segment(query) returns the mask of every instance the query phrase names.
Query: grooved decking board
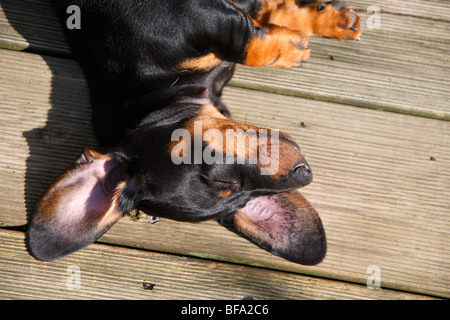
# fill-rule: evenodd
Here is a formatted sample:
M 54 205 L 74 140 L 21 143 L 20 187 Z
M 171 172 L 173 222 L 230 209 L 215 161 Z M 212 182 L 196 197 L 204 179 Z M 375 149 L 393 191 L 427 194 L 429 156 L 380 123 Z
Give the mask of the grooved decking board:
M 25 0 L 21 1 L 15 0 L 2 0 L 0 3 L 0 47 L 16 50 L 23 50 L 28 49 L 56 54 L 70 55 L 70 51 L 66 42 L 61 25 L 49 0 Z
M 449 246 L 450 176 L 450 122 L 384 112 L 237 88 L 226 88 L 225 98 L 236 120 L 279 129 L 292 135 L 299 143 L 315 174 L 313 183 L 302 190 L 321 214 L 329 242 L 329 252 L 324 262 L 317 267 L 305 267 L 287 262 L 270 254 L 212 222 L 193 224 L 175 222 L 163 219 L 152 226 L 142 218 L 136 223 L 124 218 L 104 236 L 101 241 L 167 252 L 242 263 L 362 283 L 366 283 L 368 266 L 375 265 L 381 269 L 383 287 L 449 297 L 450 261 Z M 70 60 L 0 49 L 0 94 L 2 117 L 0 121 L 0 225 L 9 226 L 25 223 L 27 214 L 54 178 L 72 162 L 84 147 L 95 146 L 90 125 L 89 103 L 86 84 L 76 63 Z
M 250 297 L 256 299 L 427 299 L 428 297 L 383 289 L 377 290 L 370 290 L 365 286 L 315 278 L 259 268 L 217 262 L 97 244 L 92 245 L 87 249 L 52 263 L 36 261 L 26 253 L 23 234 L 19 232 L 0 230 L 0 299 L 241 299 Z M 152 290 L 142 290 L 142 281 L 155 284 Z M 79 274 L 79 282 L 72 281 Z M 70 270 L 80 271 L 78 274 Z
M 433 20 L 439 20 L 450 21 L 450 3 L 445 0 L 402 0 L 398 1 L 384 0 L 366 1 L 368 0 L 347 0 L 346 2 L 353 8 L 356 10 L 367 12 L 369 6 L 378 6 L 382 13 L 395 13 L 395 14 L 425 18 Z
M 400 17 L 384 13 L 381 18 L 381 30 L 367 30 L 360 42 L 343 42 L 332 39 L 311 38 L 312 55 L 310 59 L 303 69 L 283 70 L 272 68 L 255 68 L 239 66 L 230 84 L 236 86 L 271 92 L 280 93 L 326 101 L 441 119 L 450 120 L 450 36 L 450 22 L 437 22 L 411 17 Z
M 450 120 L 450 82 L 449 78 L 450 70 L 450 21 L 450 3 L 442 1 L 349 1 L 360 13 L 366 28 L 361 42 L 342 42 L 332 39 L 312 38 L 312 57 L 303 70 L 288 70 L 240 67 L 232 81 L 231 85 L 322 100 L 434 118 Z M 4 0 L 0 3 L 4 11 L 0 11 L 0 47 L 21 50 L 28 48 L 35 52 L 70 55 L 58 20 L 48 2 L 44 0 L 30 0 L 26 1 Z M 369 5 L 378 5 L 383 11 L 380 23 L 381 29 L 370 30 L 367 25 L 369 14 L 365 12 Z

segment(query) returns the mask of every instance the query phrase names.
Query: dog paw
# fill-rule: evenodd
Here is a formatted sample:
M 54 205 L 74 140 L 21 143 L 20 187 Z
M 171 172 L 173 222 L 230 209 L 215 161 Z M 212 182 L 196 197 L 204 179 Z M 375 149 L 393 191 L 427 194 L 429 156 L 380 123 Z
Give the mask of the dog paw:
M 300 67 L 304 63 L 306 63 L 310 56 L 309 37 L 301 32 L 295 31 L 285 27 L 272 26 L 264 37 L 258 37 L 251 40 L 248 47 L 247 54 L 244 64 L 257 67 L 262 66 L 284 68 Z
M 362 33 L 362 23 L 360 22 L 360 18 L 352 9 L 348 8 L 345 2 L 341 1 L 332 1 L 328 3 L 322 2 L 318 2 L 311 5 L 311 10 L 315 10 L 316 18 L 314 30 L 314 34 L 329 37 L 336 38 L 340 40 L 359 40 Z
M 277 55 L 267 66 L 283 68 L 287 68 L 300 67 L 302 64 L 307 62 L 310 56 L 311 52 L 309 44 L 309 37 L 301 32 L 295 31 L 285 27 L 276 27 L 272 29 L 272 36 L 276 44 L 274 48 L 274 51 Z M 275 55 L 273 52 L 272 57 Z

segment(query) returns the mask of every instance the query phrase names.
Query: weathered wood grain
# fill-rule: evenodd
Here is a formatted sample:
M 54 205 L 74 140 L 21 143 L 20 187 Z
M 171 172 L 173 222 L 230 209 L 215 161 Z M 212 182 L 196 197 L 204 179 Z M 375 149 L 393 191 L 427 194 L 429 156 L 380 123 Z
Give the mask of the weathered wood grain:
M 212 222 L 197 224 L 178 223 L 164 219 L 153 225 L 142 219 L 135 223 L 125 217 L 104 236 L 100 241 L 160 251 L 260 266 L 356 282 L 364 284 L 368 277 L 367 266 L 378 265 L 382 273 L 382 287 L 409 291 L 446 297 L 450 296 L 449 214 L 450 210 L 450 122 L 384 112 L 244 89 L 226 88 L 225 99 L 237 120 L 282 130 L 292 135 L 299 143 L 315 174 L 314 182 L 303 191 L 321 214 L 329 241 L 329 251 L 326 260 L 317 267 L 303 267 L 280 259 L 260 249 Z M 96 146 L 90 126 L 89 100 L 85 81 L 76 63 L 70 60 L 7 50 L 0 50 L 0 95 L 2 114 L 0 121 L 0 225 L 9 226 L 26 223 L 26 211 L 31 212 L 35 203 L 51 182 L 74 160 L 84 147 Z
M 39 262 L 30 257 L 26 251 L 23 233 L 0 230 L 0 299 L 186 299 L 240 299 L 247 298 L 262 299 L 429 299 L 424 296 L 392 291 L 387 289 L 370 290 L 365 286 L 251 267 L 178 256 L 110 246 L 95 244 L 84 250 L 69 257 L 50 263 Z M 154 284 L 153 290 L 143 290 L 142 281 Z
M 365 32 L 361 42 L 341 42 L 333 39 L 313 38 L 312 43 L 312 57 L 303 70 L 288 70 L 240 67 L 230 85 L 241 87 L 286 94 L 315 99 L 441 119 L 450 120 L 450 93 L 448 89 L 450 82 L 450 38 L 449 29 L 450 4 L 445 1 L 365 1 L 348 1 L 359 10 L 365 26 Z M 18 50 L 28 49 L 34 52 L 67 55 L 71 54 L 65 41 L 60 24 L 47 0 L 29 0 L 25 1 L 3 0 L 1 4 L 0 17 L 0 47 Z M 380 21 L 380 29 L 369 29 L 367 7 L 371 5 L 378 5 L 382 10 Z
M 236 86 L 271 92 L 286 94 L 320 100 L 441 119 L 450 120 L 450 75 L 450 32 L 450 23 L 438 22 L 411 17 L 399 17 L 394 15 L 384 14 L 381 18 L 381 29 L 366 31 L 360 42 L 343 42 L 332 39 L 311 38 L 312 56 L 303 69 L 285 70 L 270 68 L 255 68 L 240 66 L 230 84 Z
M 26 0 L 22 1 L 10 0 L 2 0 L 0 4 L 0 47 L 16 50 L 30 50 L 62 55 L 70 55 L 70 51 L 66 42 L 60 23 L 52 6 L 49 0 Z
M 382 13 L 391 13 L 401 15 L 425 18 L 433 20 L 437 20 L 450 21 L 450 3 L 445 0 L 402 0 L 398 1 L 380 0 L 373 1 L 363 0 L 348 0 L 347 3 L 356 10 L 367 12 L 370 6 L 378 6 Z

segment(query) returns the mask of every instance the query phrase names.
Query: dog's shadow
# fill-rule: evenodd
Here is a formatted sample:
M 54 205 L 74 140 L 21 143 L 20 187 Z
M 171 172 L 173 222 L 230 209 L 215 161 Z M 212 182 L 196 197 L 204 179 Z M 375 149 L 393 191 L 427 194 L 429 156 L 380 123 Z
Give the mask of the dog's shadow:
M 76 160 L 85 148 L 94 148 L 98 145 L 93 132 L 91 121 L 91 105 L 86 82 L 80 68 L 71 56 L 67 45 L 61 45 L 65 40 L 61 25 L 57 18 L 55 13 L 48 0 L 28 0 L 24 1 L 10 0 L 0 0 L 0 4 L 9 23 L 31 46 L 24 51 L 41 55 L 51 73 L 51 89 L 48 99 L 49 107 L 45 124 L 32 129 L 28 128 L 22 133 L 29 147 L 29 155 L 26 161 L 24 191 L 26 215 L 29 223 L 39 200 L 52 183 Z M 52 19 L 57 30 L 51 30 L 52 38 L 45 35 L 45 29 L 51 23 L 46 23 L 44 30 L 36 30 L 39 19 Z M 264 292 L 270 292 L 274 298 L 278 295 L 278 290 L 267 285 Z M 43 13 L 38 16 L 29 16 L 27 12 L 34 12 L 33 7 Z M 23 97 L 33 103 L 32 97 Z M 24 231 L 28 228 L 22 225 L 22 228 L 16 228 Z M 45 101 L 37 101 L 41 104 Z M 28 239 L 26 241 L 28 248 Z M 29 73 L 33 74 L 34 70 Z
M 79 67 L 76 62 L 72 60 L 61 28 L 54 30 L 46 34 L 47 23 L 39 30 L 38 19 L 47 19 L 59 27 L 60 24 L 52 7 L 48 0 L 17 1 L 11 0 L 0 0 L 0 4 L 9 23 L 30 45 L 25 51 L 40 54 L 51 73 L 51 91 L 47 101 L 50 105 L 45 124 L 22 133 L 29 147 L 29 155 L 26 161 L 24 192 L 27 221 L 29 221 L 39 200 L 52 183 L 72 164 L 85 148 L 95 148 L 97 144 L 91 127 L 91 111 L 87 85 Z M 34 72 L 49 72 L 40 66 L 30 72 L 31 77 Z M 22 97 L 29 101 L 33 103 L 33 97 Z M 34 101 L 40 105 L 46 101 Z M 26 226 L 22 226 L 21 230 L 27 230 Z M 27 12 L 34 12 L 31 16 Z M 41 90 L 38 86 L 35 90 Z

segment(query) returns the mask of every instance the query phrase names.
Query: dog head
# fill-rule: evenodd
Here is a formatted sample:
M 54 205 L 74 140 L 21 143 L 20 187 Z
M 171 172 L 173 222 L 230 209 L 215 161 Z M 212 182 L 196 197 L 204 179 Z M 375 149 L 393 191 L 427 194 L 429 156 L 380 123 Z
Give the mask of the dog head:
M 28 236 L 31 253 L 40 260 L 54 260 L 84 247 L 96 240 L 127 212 L 136 208 L 155 216 L 184 221 L 197 221 L 213 219 L 267 250 L 292 261 L 305 264 L 315 264 L 324 259 L 326 244 L 323 228 L 317 213 L 295 189 L 308 185 L 312 180 L 312 173 L 298 146 L 289 135 L 276 131 L 239 123 L 223 116 L 211 104 L 200 107 L 174 107 L 155 112 L 141 122 L 136 128 L 129 132 L 123 143 L 105 153 L 86 150 L 75 163 L 72 169 L 63 174 L 49 189 L 39 202 L 35 213 L 31 219 Z

